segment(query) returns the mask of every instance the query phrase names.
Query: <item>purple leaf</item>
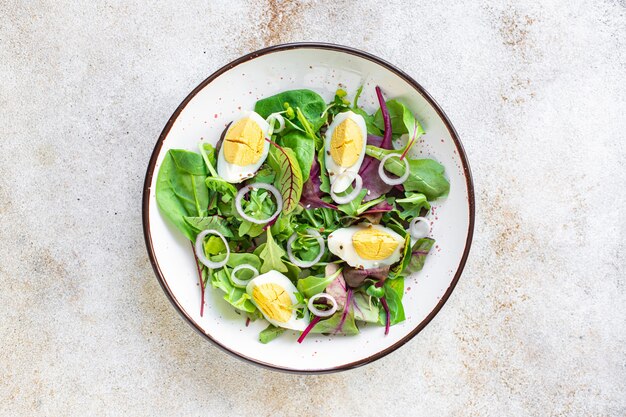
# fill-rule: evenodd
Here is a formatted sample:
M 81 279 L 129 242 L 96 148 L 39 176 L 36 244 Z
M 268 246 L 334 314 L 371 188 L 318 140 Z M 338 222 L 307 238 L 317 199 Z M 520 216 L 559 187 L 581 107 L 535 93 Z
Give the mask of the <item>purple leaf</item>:
M 338 209 L 335 205 L 326 202 L 321 199 L 322 192 L 320 189 L 321 181 L 320 179 L 321 169 L 316 157 L 314 157 L 308 180 L 304 183 L 300 201 L 301 205 L 306 208 L 325 208 Z
M 380 162 L 376 158 L 366 155 L 359 171 L 359 174 L 363 180 L 363 188 L 366 188 L 370 192 L 364 197 L 364 202 L 370 201 L 379 197 L 390 191 L 394 187 L 385 183 L 379 176 L 378 171 Z M 367 144 L 385 149 L 391 149 L 391 140 L 388 144 L 384 143 L 384 139 L 380 137 L 372 135 L 368 135 Z
M 344 310 L 347 300 L 347 292 L 348 288 L 342 274 L 341 273 L 326 287 L 325 292 L 335 298 L 338 306 L 338 310 Z M 332 275 L 338 271 L 340 267 L 337 264 L 331 263 L 326 266 L 325 271 L 325 275 L 328 276 Z
M 345 267 L 343 271 L 343 276 L 347 285 L 353 288 L 356 288 L 362 285 L 367 278 L 371 278 L 376 280 L 383 281 L 387 278 L 389 271 L 389 265 L 384 267 L 375 268 L 367 269 L 358 269 L 350 267 Z
M 376 86 L 375 91 L 376 89 L 377 96 L 379 103 L 384 124 L 384 137 L 380 147 L 384 149 L 391 149 L 392 133 L 391 123 L 391 119 L 383 96 L 380 87 Z

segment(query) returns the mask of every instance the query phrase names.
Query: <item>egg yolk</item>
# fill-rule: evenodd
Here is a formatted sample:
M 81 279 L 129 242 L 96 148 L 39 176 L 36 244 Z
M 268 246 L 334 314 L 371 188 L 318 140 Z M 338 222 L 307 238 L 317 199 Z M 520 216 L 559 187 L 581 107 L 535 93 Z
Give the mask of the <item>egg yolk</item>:
M 256 163 L 262 157 L 264 146 L 264 135 L 262 129 L 256 122 L 249 118 L 245 118 L 234 123 L 226 133 L 223 144 L 224 156 L 227 162 L 233 164 L 241 166 L 245 166 Z
M 361 258 L 371 260 L 380 260 L 388 258 L 395 250 L 399 244 L 397 240 L 390 234 L 380 230 L 371 228 L 367 229 L 361 230 L 353 234 L 352 243 L 357 253 Z
M 345 167 L 349 167 L 355 164 L 358 160 L 362 151 L 363 143 L 362 133 L 357 123 L 350 119 L 346 119 L 335 128 L 330 143 L 330 151 L 333 161 L 340 166 Z
M 286 322 L 292 317 L 292 301 L 289 295 L 284 289 L 283 287 L 273 283 L 267 283 L 255 286 L 252 293 L 252 297 L 258 307 L 266 317 L 282 323 Z

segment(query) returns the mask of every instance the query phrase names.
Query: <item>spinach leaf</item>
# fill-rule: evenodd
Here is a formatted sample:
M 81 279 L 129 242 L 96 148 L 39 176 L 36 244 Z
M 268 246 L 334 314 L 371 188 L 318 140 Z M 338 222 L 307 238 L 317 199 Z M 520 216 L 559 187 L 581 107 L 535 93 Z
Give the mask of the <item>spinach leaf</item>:
M 445 168 L 437 162 L 431 159 L 408 159 L 410 172 L 408 179 L 403 184 L 405 191 L 417 191 L 425 194 L 429 200 L 433 200 L 437 198 L 448 194 L 450 185 L 444 174 Z M 404 172 L 405 168 L 405 164 L 397 158 L 390 158 L 385 164 L 385 169 L 394 175 L 401 176 Z M 368 145 L 365 150 L 368 155 L 380 160 L 389 153 L 398 153 L 394 150 L 386 150 Z
M 404 275 L 408 275 L 412 273 L 416 272 L 422 269 L 424 265 L 427 256 L 434 244 L 436 240 L 429 238 L 423 238 L 418 240 L 413 246 L 411 250 L 411 254 L 409 262 L 403 272 Z
M 205 230 L 215 230 L 222 234 L 227 238 L 231 238 L 234 236 L 230 228 L 226 226 L 225 220 L 219 216 L 210 216 L 206 217 L 184 217 L 185 222 L 193 229 L 194 234 L 198 233 Z
M 321 277 L 312 276 L 298 280 L 297 284 L 297 288 L 299 292 L 303 294 L 307 299 L 319 293 L 323 292 L 326 287 L 338 277 L 341 272 L 341 268 L 329 276 Z
M 422 127 L 408 108 L 401 102 L 397 100 L 390 100 L 386 102 L 391 120 L 392 132 L 395 135 L 401 135 L 407 133 L 412 135 L 415 130 L 415 137 L 418 138 L 425 133 Z M 379 130 L 384 131 L 384 123 L 381 110 L 379 109 L 374 116 L 374 123 Z
M 375 123 L 375 116 L 369 114 L 362 109 L 356 107 L 351 110 L 360 115 L 364 118 L 366 125 L 367 132 L 369 135 L 382 136 L 384 132 L 384 126 L 382 131 Z M 381 120 L 382 122 L 382 115 Z
M 264 261 L 259 272 L 264 273 L 274 270 L 281 272 L 285 272 L 289 271 L 282 259 L 286 254 L 284 249 L 275 242 L 271 232 L 271 228 L 267 228 L 267 240 L 263 249 L 258 256 Z
M 288 271 L 284 274 L 294 283 L 298 280 L 301 273 L 301 269 L 299 267 L 292 263 L 288 261 L 284 261 L 284 263 Z
M 403 254 L 401 260 L 393 266 L 389 271 L 395 275 L 398 275 L 402 273 L 410 262 L 411 254 L 411 238 L 410 234 L 406 233 L 405 238 L 403 249 Z
M 297 131 L 293 131 L 281 137 L 278 143 L 285 148 L 293 150 L 302 174 L 303 183 L 304 182 L 308 181 L 315 154 L 315 141 L 301 132 Z
M 266 344 L 273 340 L 285 332 L 286 329 L 279 327 L 274 326 L 270 324 L 267 328 L 260 332 L 259 337 L 259 341 L 264 344 Z
M 398 211 L 399 217 L 404 220 L 414 217 L 419 217 L 423 209 L 430 210 L 431 205 L 428 201 L 426 195 L 419 193 L 412 193 L 408 192 L 410 193 L 406 193 L 406 197 L 401 199 L 396 199 L 396 203 L 397 203 L 401 206 L 403 210 Z
M 162 214 L 169 221 L 188 238 L 193 241 L 196 233 L 189 224 L 185 221 L 185 217 L 203 217 L 207 215 L 208 197 L 208 191 L 205 185 L 205 179 L 207 174 L 205 165 L 202 158 L 199 154 L 183 150 L 173 149 L 167 152 L 161 164 L 156 185 L 156 200 Z
M 289 148 L 285 148 L 277 146 L 271 146 L 269 152 L 267 160 L 269 165 L 273 168 L 277 175 L 273 185 L 281 192 L 283 200 L 283 213 L 288 214 L 294 210 L 298 204 L 301 196 L 303 183 L 302 174 L 293 150 Z
M 224 299 L 236 308 L 236 309 L 251 313 L 256 311 L 256 308 L 251 301 L 251 297 L 246 293 L 245 289 L 235 287 L 230 280 L 230 273 L 226 267 L 218 270 L 212 270 L 211 278 L 210 281 L 212 286 L 221 290 L 225 293 Z
M 387 279 L 384 284 L 383 288 L 385 289 L 385 296 L 390 312 L 390 326 L 401 322 L 405 320 L 405 315 L 402 302 L 402 299 L 404 291 L 404 278 L 401 277 L 393 279 Z M 385 324 L 386 320 L 385 310 L 381 308 L 379 316 L 379 323 Z
M 267 118 L 270 114 L 283 111 L 286 103 L 294 109 L 299 108 L 308 121 L 312 124 L 315 132 L 318 131 L 325 121 L 321 116 L 326 106 L 324 99 L 319 94 L 307 89 L 300 89 L 286 91 L 270 97 L 259 100 L 255 105 L 255 112 L 259 113 L 263 118 Z M 297 120 L 293 123 L 304 129 L 300 121 Z

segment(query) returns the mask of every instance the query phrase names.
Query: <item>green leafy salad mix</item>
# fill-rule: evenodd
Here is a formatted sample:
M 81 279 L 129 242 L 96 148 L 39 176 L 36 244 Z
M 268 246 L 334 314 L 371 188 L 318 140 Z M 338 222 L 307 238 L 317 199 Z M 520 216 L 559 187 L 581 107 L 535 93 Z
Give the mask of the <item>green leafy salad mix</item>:
M 447 195 L 450 187 L 442 165 L 431 159 L 411 159 L 407 153 L 425 132 L 414 114 L 399 100 L 385 100 L 379 87 L 375 87 L 380 108 L 372 115 L 357 105 L 362 86 L 349 101 L 344 90 L 338 90 L 330 104 L 312 90 L 291 90 L 257 101 L 253 111 L 244 112 L 228 126 L 216 146 L 201 141 L 197 152 L 172 148 L 166 153 L 159 170 L 156 186 L 156 198 L 161 214 L 192 242 L 202 294 L 200 314 L 204 311 L 206 288 L 211 287 L 222 292 L 224 300 L 250 320 L 265 319 L 270 325 L 258 335 L 260 342 L 267 343 L 289 329 L 301 332 L 299 343 L 310 333 L 353 335 L 366 323 L 383 326 L 387 335 L 391 326 L 405 320 L 403 299 L 405 277 L 421 269 L 435 241 L 429 237 L 430 224 L 426 217 L 433 200 Z M 405 144 L 397 150 L 393 142 Z

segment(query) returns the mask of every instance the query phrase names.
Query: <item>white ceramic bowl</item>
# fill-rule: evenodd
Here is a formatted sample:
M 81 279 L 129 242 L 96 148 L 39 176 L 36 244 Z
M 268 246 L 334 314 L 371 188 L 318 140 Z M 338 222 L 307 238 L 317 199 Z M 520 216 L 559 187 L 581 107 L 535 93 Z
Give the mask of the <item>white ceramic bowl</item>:
M 350 369 L 370 362 L 386 355 L 401 346 L 417 334 L 439 311 L 451 293 L 461 274 L 469 252 L 474 224 L 474 197 L 472 180 L 466 156 L 458 137 L 448 118 L 423 88 L 405 73 L 375 56 L 346 47 L 328 44 L 300 43 L 275 46 L 246 55 L 220 69 L 200 84 L 181 104 L 169 120 L 157 142 L 147 170 L 143 198 L 143 224 L 148 253 L 158 279 L 174 306 L 195 329 L 222 349 L 242 359 L 274 369 L 304 373 L 320 373 Z M 427 133 L 413 151 L 422 156 L 430 156 L 444 164 L 451 185 L 449 197 L 435 202 L 432 214 L 432 235 L 437 241 L 422 271 L 406 279 L 404 302 L 407 321 L 391 327 L 389 335 L 385 336 L 383 327 L 365 326 L 359 335 L 346 337 L 311 335 L 301 344 L 296 343 L 297 333 L 289 331 L 267 345 L 258 342 L 258 334 L 267 324 L 263 319 L 246 326 L 244 318 L 222 299 L 221 292 L 207 288 L 204 315 L 200 316 L 200 288 L 190 242 L 165 221 L 157 207 L 154 190 L 159 167 L 165 153 L 172 148 L 197 149 L 197 142 L 202 139 L 215 143 L 229 121 L 242 110 L 253 109 L 256 100 L 288 89 L 310 88 L 330 100 L 339 85 L 352 95 L 361 83 L 365 85 L 360 102 L 369 112 L 378 108 L 374 87 L 379 84 L 387 99 L 400 98 L 417 114 Z

